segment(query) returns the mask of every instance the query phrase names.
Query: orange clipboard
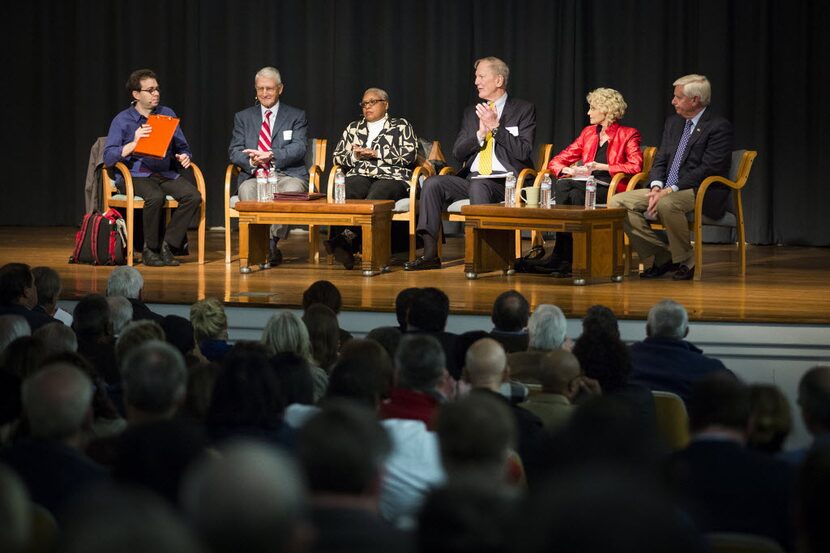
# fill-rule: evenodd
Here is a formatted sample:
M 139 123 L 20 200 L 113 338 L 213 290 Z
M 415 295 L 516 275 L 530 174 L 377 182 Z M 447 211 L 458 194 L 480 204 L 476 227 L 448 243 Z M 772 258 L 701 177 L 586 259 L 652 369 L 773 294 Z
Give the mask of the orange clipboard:
M 179 124 L 180 119 L 169 116 L 152 114 L 147 119 L 147 124 L 152 127 L 152 133 L 147 137 L 142 137 L 137 143 L 133 153 L 136 154 L 160 159 L 165 157 L 172 138 Z

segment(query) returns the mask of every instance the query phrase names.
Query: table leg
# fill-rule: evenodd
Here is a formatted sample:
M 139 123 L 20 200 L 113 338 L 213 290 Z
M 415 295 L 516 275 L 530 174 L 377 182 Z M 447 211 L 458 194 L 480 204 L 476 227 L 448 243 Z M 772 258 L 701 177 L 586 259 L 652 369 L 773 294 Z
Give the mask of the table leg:
M 511 270 L 514 262 L 513 256 L 515 251 L 515 230 L 488 229 L 480 228 L 478 220 L 468 218 L 465 223 L 465 272 L 468 279 L 476 278 L 479 273 L 501 270 L 507 273 Z
M 391 255 L 391 214 L 384 217 L 373 217 L 361 222 L 362 236 L 362 256 L 361 267 L 363 276 L 371 276 L 388 270 L 388 266 Z
M 249 223 L 250 222 L 240 220 L 239 228 L 240 270 L 241 273 L 250 273 L 252 264 L 265 265 L 268 259 L 269 225 Z

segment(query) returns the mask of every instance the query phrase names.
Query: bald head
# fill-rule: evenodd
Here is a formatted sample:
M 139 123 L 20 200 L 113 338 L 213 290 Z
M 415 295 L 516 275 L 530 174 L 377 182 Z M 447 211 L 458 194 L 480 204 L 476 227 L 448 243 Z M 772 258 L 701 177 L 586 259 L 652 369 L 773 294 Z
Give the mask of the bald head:
M 577 357 L 570 352 L 563 350 L 554 350 L 544 355 L 541 360 L 538 375 L 539 381 L 542 386 L 544 392 L 556 394 L 569 395 L 568 385 L 575 379 L 581 375 L 581 368 Z
M 498 391 L 501 383 L 505 381 L 507 374 L 507 359 L 506 354 L 501 344 L 492 338 L 484 338 L 474 343 L 468 350 L 465 359 L 465 371 L 468 380 L 474 388 L 484 388 Z

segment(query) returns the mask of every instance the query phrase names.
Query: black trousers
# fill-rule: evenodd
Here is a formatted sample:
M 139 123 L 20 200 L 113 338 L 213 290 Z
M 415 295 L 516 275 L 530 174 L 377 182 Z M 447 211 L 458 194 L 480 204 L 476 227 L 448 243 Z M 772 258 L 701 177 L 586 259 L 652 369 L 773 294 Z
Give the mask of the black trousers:
M 557 205 L 583 205 L 585 200 L 585 182 L 571 179 L 558 179 L 554 185 L 554 192 Z M 557 232 L 553 254 L 560 259 L 571 262 L 573 258 L 573 241 L 571 233 Z M 596 203 L 605 203 L 608 195 L 608 186 L 597 185 L 596 194 Z
M 409 187 L 408 183 L 394 179 L 376 178 L 359 175 L 346 176 L 346 199 L 367 199 L 396 201 L 408 196 L 409 192 Z M 348 228 L 356 237 L 352 242 L 353 253 L 359 251 L 362 244 L 362 231 L 360 227 L 345 227 L 333 226 L 330 230 L 330 236 L 334 237 L 342 233 Z
M 161 245 L 162 239 L 174 248 L 182 248 L 186 241 L 186 234 L 189 223 L 201 204 L 201 196 L 198 190 L 190 181 L 183 177 L 171 180 L 159 176 L 133 177 L 134 193 L 144 199 L 144 207 L 142 211 L 143 229 L 146 247 L 157 252 Z M 165 230 L 165 221 L 162 213 L 166 194 L 179 201 L 179 207 L 174 210 L 169 224 Z

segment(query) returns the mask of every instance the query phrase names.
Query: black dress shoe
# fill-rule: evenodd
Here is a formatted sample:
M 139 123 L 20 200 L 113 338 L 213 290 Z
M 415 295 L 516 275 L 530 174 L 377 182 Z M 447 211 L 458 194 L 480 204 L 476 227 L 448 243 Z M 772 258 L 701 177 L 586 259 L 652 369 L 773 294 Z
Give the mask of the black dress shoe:
M 409 271 L 440 269 L 442 266 L 441 259 L 437 257 L 430 259 L 426 259 L 422 256 L 418 256 L 415 260 L 404 263 L 404 270 Z
M 344 234 L 339 234 L 339 235 L 329 240 L 324 241 L 324 246 L 326 250 L 327 254 L 331 255 L 348 270 L 353 269 L 355 263 L 353 249 L 351 242 L 345 238 Z
M 547 260 L 533 265 L 533 272 L 545 274 L 559 273 L 566 269 L 569 273 L 571 269 L 571 262 L 562 258 L 555 254 L 552 254 Z
M 159 254 L 155 252 L 148 248 L 144 248 L 142 255 L 142 262 L 145 266 L 158 267 L 164 266 L 165 264 Z
M 671 278 L 678 281 L 683 280 L 692 280 L 694 276 L 694 267 L 689 267 L 686 265 L 680 265 L 676 272 Z
M 279 265 L 283 262 L 283 255 L 280 249 L 275 247 L 270 250 L 268 258 L 268 262 L 271 267 L 275 267 Z
M 522 259 L 533 261 L 541 260 L 545 256 L 545 252 L 544 247 L 540 245 L 537 245 L 532 247 L 530 251 Z
M 640 274 L 640 278 L 647 279 L 651 279 L 658 278 L 669 272 L 677 269 L 677 265 L 669 261 L 659 265 L 656 262 L 650 267 Z
M 168 243 L 163 242 L 161 247 L 160 256 L 162 261 L 165 266 L 177 266 L 181 264 L 174 256 Z

